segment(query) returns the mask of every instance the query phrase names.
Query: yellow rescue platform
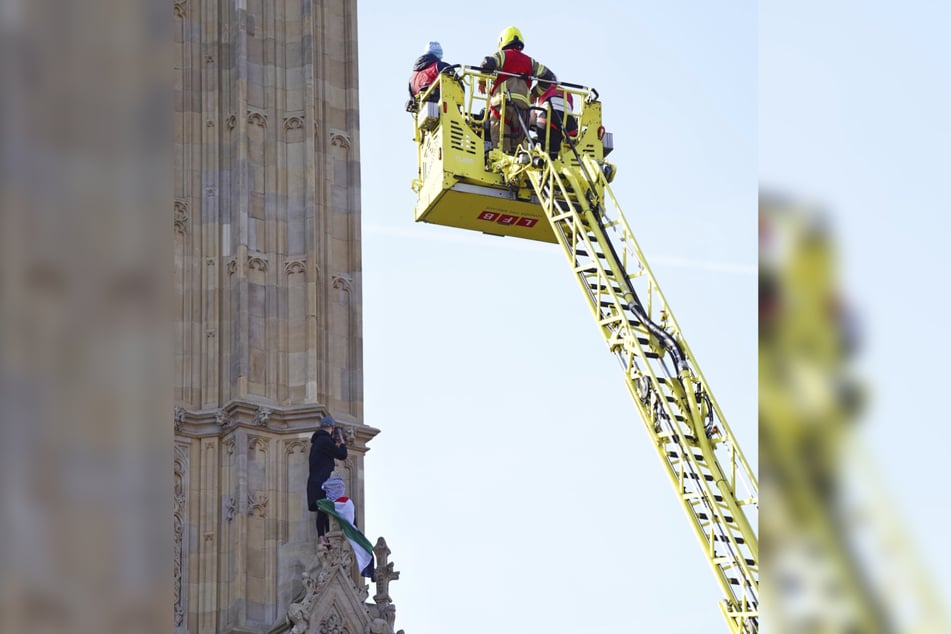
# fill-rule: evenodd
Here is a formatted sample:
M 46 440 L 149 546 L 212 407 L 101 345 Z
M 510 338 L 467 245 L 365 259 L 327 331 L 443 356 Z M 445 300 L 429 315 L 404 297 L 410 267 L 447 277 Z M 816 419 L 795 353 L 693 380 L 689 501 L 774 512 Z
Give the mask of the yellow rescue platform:
M 455 74 L 442 74 L 436 83 L 420 96 L 415 117 L 415 140 L 417 144 L 419 172 L 412 186 L 419 197 L 414 214 L 417 221 L 473 230 L 492 235 L 509 236 L 553 243 L 557 242 L 540 202 L 529 183 L 518 176 L 519 170 L 529 160 L 527 152 L 510 156 L 490 147 L 486 130 L 487 97 L 477 90 L 478 82 L 490 80 L 491 76 L 469 67 L 460 67 Z M 611 135 L 605 133 L 601 123 L 601 110 L 596 91 L 571 84 L 559 84 L 559 92 L 564 101 L 580 104 L 578 110 L 569 113 L 578 120 L 578 133 L 573 139 L 577 152 L 601 161 L 611 149 Z M 558 159 L 577 166 L 579 158 L 565 144 Z M 435 103 L 425 100 L 437 91 L 440 98 Z M 539 140 L 531 135 L 528 142 Z

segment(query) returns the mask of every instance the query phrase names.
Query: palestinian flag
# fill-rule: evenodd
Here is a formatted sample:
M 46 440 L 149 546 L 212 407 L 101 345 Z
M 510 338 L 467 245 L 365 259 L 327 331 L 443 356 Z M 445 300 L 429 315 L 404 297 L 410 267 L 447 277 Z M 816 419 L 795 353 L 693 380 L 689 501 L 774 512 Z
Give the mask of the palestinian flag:
M 374 574 L 373 548 L 369 540 L 353 525 L 354 515 L 354 505 L 347 497 L 342 497 L 334 501 L 327 499 L 317 499 L 317 505 L 319 509 L 336 519 L 353 550 L 362 576 L 373 579 Z

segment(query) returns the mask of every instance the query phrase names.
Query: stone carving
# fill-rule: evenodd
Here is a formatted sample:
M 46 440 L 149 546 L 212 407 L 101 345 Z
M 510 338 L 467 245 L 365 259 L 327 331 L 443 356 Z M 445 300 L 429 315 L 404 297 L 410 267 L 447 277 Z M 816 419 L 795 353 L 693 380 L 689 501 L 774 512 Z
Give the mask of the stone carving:
M 318 552 L 318 557 L 321 562 L 321 569 L 317 581 L 318 587 L 324 586 L 336 572 L 343 571 L 347 575 L 353 564 L 353 557 L 351 549 L 343 547 L 343 541 L 342 532 L 337 530 L 333 530 L 327 535 L 331 543 L 331 549 L 321 548 Z
M 267 422 L 272 414 L 272 410 L 264 407 L 259 407 L 251 421 L 252 425 L 263 427 L 267 427 Z
M 330 141 L 331 145 L 341 147 L 345 149 L 351 149 L 351 137 L 341 130 L 331 129 L 330 132 Z
M 294 260 L 289 260 L 285 263 L 284 268 L 285 273 L 289 276 L 297 274 L 304 273 L 306 269 L 306 259 L 296 259 Z
M 237 271 L 237 258 L 231 258 L 228 262 L 226 266 L 229 275 L 234 275 Z
M 304 598 L 299 602 L 290 604 L 288 611 L 288 622 L 294 624 L 290 634 L 303 634 L 308 630 L 310 616 L 313 611 L 314 605 L 317 599 L 317 580 L 313 578 L 310 574 L 305 572 L 302 577 L 305 590 Z
M 346 628 L 344 627 L 339 615 L 337 613 L 333 613 L 322 622 L 319 630 L 320 634 L 346 634 Z
M 390 581 L 399 580 L 400 572 L 395 570 L 393 562 L 388 562 L 388 558 L 391 552 L 386 543 L 385 539 L 381 536 L 378 540 L 374 548 L 374 555 L 377 566 L 375 569 L 375 577 L 376 593 L 373 598 L 377 605 L 388 605 L 392 603 L 388 590 Z
M 226 120 L 226 124 L 228 129 L 231 130 L 235 128 L 236 124 L 236 116 L 232 113 Z
M 302 129 L 304 125 L 303 117 L 296 115 L 292 115 L 284 118 L 284 129 L 289 130 Z
M 253 255 L 255 256 L 248 256 L 248 266 L 249 270 L 258 270 L 265 273 L 268 269 L 268 264 L 267 259 L 261 256 Z
M 254 125 L 263 128 L 267 128 L 267 117 L 265 114 L 258 112 L 249 110 L 247 117 L 247 124 Z
M 181 431 L 182 426 L 185 421 L 185 409 L 181 407 L 175 407 L 174 412 L 174 428 L 176 432 Z
M 174 228 L 177 233 L 186 233 L 188 217 L 187 208 L 187 204 L 183 201 L 177 201 L 174 202 Z
M 218 426 L 222 427 L 226 427 L 230 425 L 232 421 L 230 414 L 224 409 L 218 409 L 215 415 L 215 421 Z
M 253 495 L 249 494 L 248 499 L 248 509 L 247 514 L 250 516 L 255 516 L 262 518 L 267 518 L 267 507 L 269 499 L 267 495 L 260 492 L 253 493 Z
M 237 507 L 237 502 L 236 497 L 232 495 L 224 496 L 223 503 L 224 508 L 223 513 L 226 521 L 230 522 L 235 518 Z
M 331 279 L 332 283 L 332 288 L 350 293 L 352 292 L 352 281 L 350 277 L 342 274 L 334 274 Z
M 185 475 L 187 471 L 187 453 L 184 447 L 176 446 L 174 462 L 174 505 L 173 509 L 174 545 L 174 617 L 176 626 L 182 626 L 185 612 L 183 587 L 184 581 L 184 527 L 186 523 Z
M 183 0 L 174 2 L 173 7 L 175 17 L 180 19 L 184 19 L 185 15 L 185 5 L 187 0 Z
M 206 258 L 206 265 L 209 267 L 214 267 L 216 264 L 215 258 Z
M 289 607 L 285 623 L 292 626 L 292 632 L 302 633 L 311 632 L 322 634 L 404 634 L 394 630 L 395 616 L 395 607 L 389 597 L 388 582 L 398 579 L 399 573 L 387 559 L 390 552 L 383 539 L 378 540 L 374 553 L 381 561 L 375 572 L 378 577 L 375 604 L 367 604 L 368 587 L 355 584 L 352 575 L 354 559 L 342 532 L 335 529 L 328 534 L 331 544 L 331 549 L 320 548 L 317 553 L 319 564 L 318 573 L 304 573 L 302 578 L 304 590 Z

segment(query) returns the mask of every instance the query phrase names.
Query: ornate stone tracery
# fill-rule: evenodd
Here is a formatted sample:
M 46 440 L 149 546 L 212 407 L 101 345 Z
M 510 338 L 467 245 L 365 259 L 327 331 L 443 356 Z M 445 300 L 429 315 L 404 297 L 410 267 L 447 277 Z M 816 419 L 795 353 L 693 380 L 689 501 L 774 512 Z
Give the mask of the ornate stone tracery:
M 284 270 L 287 275 L 290 276 L 297 274 L 305 273 L 306 269 L 306 259 L 293 259 L 287 261 L 284 266 Z
M 330 145 L 350 150 L 351 146 L 351 137 L 342 130 L 331 129 L 329 133 Z
M 180 200 L 176 200 L 174 203 L 174 208 L 173 223 L 175 231 L 182 234 L 186 233 L 188 218 L 188 211 L 187 202 Z
M 175 625 L 179 626 L 183 623 L 185 611 L 184 598 L 184 578 L 185 556 L 184 529 L 187 523 L 186 510 L 186 501 L 188 462 L 187 449 L 176 444 L 174 463 L 174 496 L 173 519 L 174 541 L 174 615 Z
M 267 518 L 267 508 L 269 500 L 269 496 L 259 491 L 253 494 L 248 496 L 248 515 L 263 518 Z
M 267 128 L 267 115 L 261 112 L 254 111 L 248 110 L 247 121 L 248 124 L 263 128 Z

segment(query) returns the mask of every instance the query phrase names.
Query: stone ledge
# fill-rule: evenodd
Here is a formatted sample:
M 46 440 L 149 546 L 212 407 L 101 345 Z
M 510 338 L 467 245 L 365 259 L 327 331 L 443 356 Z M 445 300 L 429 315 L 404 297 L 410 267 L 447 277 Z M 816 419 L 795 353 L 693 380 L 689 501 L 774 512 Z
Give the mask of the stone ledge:
M 189 409 L 176 406 L 173 417 L 176 436 L 195 438 L 222 437 L 239 428 L 269 432 L 280 435 L 315 431 L 318 427 L 318 420 L 330 413 L 324 405 L 316 404 L 285 407 L 269 404 L 233 400 L 221 408 L 209 409 Z M 379 431 L 347 416 L 336 417 L 338 425 L 345 431 L 349 445 L 365 446 Z

